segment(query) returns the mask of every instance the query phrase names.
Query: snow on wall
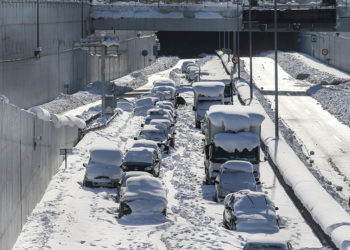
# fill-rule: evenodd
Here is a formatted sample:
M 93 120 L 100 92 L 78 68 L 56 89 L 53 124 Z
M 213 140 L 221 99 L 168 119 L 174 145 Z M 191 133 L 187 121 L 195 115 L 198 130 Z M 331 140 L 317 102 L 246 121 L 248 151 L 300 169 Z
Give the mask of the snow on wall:
M 53 123 L 40 119 L 36 115 L 4 102 L 0 102 L 0 146 L 1 150 L 0 155 L 1 162 L 0 167 L 0 181 L 1 185 L 0 200 L 5 202 L 0 202 L 0 249 L 11 249 L 26 220 L 27 217 L 35 206 L 40 200 L 52 176 L 63 161 L 63 156 L 59 155 L 61 149 L 72 147 L 78 137 L 78 127 L 63 126 L 59 128 L 55 127 Z

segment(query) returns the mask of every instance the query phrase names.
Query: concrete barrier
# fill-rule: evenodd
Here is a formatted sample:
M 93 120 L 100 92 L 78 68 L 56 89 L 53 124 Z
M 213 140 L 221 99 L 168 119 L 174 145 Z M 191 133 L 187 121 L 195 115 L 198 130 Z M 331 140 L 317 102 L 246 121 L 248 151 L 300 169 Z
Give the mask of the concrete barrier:
M 71 148 L 76 142 L 78 138 L 78 128 L 66 126 L 56 128 L 52 122 L 40 120 L 32 114 L 12 105 L 0 101 L 0 206 L 0 249 L 6 250 L 11 248 L 15 242 L 28 216 L 39 201 L 44 193 L 49 182 L 63 161 L 63 156 L 60 156 L 60 148 Z

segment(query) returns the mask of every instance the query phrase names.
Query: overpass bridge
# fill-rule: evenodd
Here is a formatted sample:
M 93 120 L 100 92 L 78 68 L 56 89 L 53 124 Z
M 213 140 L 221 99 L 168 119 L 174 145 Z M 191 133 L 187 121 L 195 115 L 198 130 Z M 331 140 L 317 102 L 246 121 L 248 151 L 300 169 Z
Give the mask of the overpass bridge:
M 93 5 L 90 14 L 91 24 L 94 30 L 134 30 L 179 31 L 248 31 L 249 21 L 249 6 L 236 2 L 229 1 L 225 2 L 204 2 L 200 3 L 180 2 L 176 3 L 173 1 L 167 3 L 148 0 L 145 2 L 117 2 L 107 5 Z M 291 32 L 296 31 L 329 32 L 336 31 L 343 32 L 350 31 L 350 2 L 348 7 L 346 2 L 333 2 L 330 0 L 323 0 L 323 2 L 316 3 L 312 2 L 308 3 L 278 3 L 278 30 L 282 32 Z M 253 0 L 252 4 L 256 1 L 251 10 L 251 15 L 252 31 L 273 31 L 274 27 L 274 17 L 273 2 L 257 2 L 257 0 Z

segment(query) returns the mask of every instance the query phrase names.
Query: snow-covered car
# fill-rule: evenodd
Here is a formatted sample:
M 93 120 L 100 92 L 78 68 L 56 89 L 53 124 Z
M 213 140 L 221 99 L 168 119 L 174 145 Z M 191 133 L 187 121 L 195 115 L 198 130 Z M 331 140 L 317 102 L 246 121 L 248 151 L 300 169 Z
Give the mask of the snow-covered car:
M 163 101 L 160 101 L 155 104 L 158 105 L 163 105 L 171 107 L 173 110 L 174 108 L 174 104 L 170 101 L 165 101 L 167 100 Z
M 149 125 L 151 121 L 151 120 L 156 119 L 167 119 L 172 123 L 170 124 L 174 124 L 175 122 L 174 118 L 171 115 L 167 114 L 158 114 L 156 115 L 147 115 L 145 118 L 144 124 L 147 125 Z
M 153 86 L 155 87 L 168 86 L 175 88 L 175 82 L 173 80 L 169 79 L 158 79 L 160 80 L 156 80 L 153 82 Z
M 175 115 L 175 111 L 173 107 L 169 105 L 163 104 L 156 104 L 155 108 L 158 108 L 168 110 L 173 116 Z
M 171 110 L 167 109 L 159 108 L 160 107 L 156 107 L 151 109 L 150 108 L 147 112 L 147 115 L 162 115 L 167 114 L 171 117 L 173 117 L 173 112 Z
M 193 63 L 188 63 L 186 66 L 185 73 L 188 74 L 189 72 L 190 67 L 199 67 L 196 63 L 192 62 Z
M 181 69 L 182 73 L 186 73 L 187 66 L 190 64 L 194 64 L 194 61 L 190 60 L 192 61 L 184 61 L 182 64 Z
M 144 125 L 144 126 L 140 132 L 138 138 L 135 137 L 134 139 L 140 139 L 152 140 L 156 142 L 160 148 L 162 152 L 164 152 L 168 153 L 169 151 L 169 143 L 170 143 L 168 134 L 167 133 L 166 129 L 163 127 L 152 125 Z
M 148 176 L 152 177 L 153 175 L 147 172 L 141 171 L 132 171 L 128 172 L 125 172 L 123 173 L 119 182 L 119 184 L 117 187 L 116 197 L 116 201 L 119 203 L 121 198 L 125 192 L 126 184 L 127 180 L 132 177 L 141 176 Z
M 156 150 L 158 154 L 158 156 L 161 162 L 162 157 L 162 153 L 159 147 L 155 141 L 150 140 L 140 139 L 133 142 L 132 148 L 140 147 L 151 148 Z
M 86 171 L 83 182 L 83 185 L 89 187 L 111 187 L 113 188 L 117 186 L 122 173 L 121 164 L 122 166 L 122 154 L 120 150 L 110 147 L 104 146 L 106 147 L 95 147 L 90 150 L 90 158 L 88 164 L 84 164 Z
M 157 101 L 159 101 L 159 98 L 155 97 L 143 97 L 145 98 L 141 98 L 137 100 L 136 100 L 135 104 L 134 113 L 143 112 L 147 111 L 148 109 L 153 108 Z
M 264 236 L 266 237 L 255 237 L 248 239 L 243 249 L 244 250 L 291 250 L 292 248 L 291 244 L 290 243 L 275 237 L 268 237 Z
M 200 68 L 196 66 L 192 66 L 188 68 L 187 79 L 190 81 L 199 81 Z
M 168 134 L 173 135 L 175 133 L 174 130 L 174 124 L 173 124 L 167 119 L 152 119 L 150 123 L 150 125 L 160 125 L 158 124 L 164 125 L 164 126 L 166 129 Z
M 247 190 L 242 190 L 235 193 L 228 194 L 225 198 L 224 203 L 225 208 L 223 214 L 223 223 L 226 228 L 243 232 L 266 233 L 275 233 L 279 231 L 278 220 L 276 213 L 276 209 L 274 204 L 265 193 Z
M 222 201 L 228 194 L 242 190 L 246 189 L 254 191 L 257 191 L 257 185 L 259 182 L 255 179 L 253 171 L 253 166 L 250 162 L 246 161 L 228 161 L 221 165 L 219 173 L 215 180 L 216 198 L 217 201 Z
M 161 181 L 154 177 L 146 176 L 138 176 L 129 178 L 126 182 L 126 186 L 125 191 L 120 201 L 119 212 L 119 218 L 125 215 L 132 214 L 138 216 L 157 216 L 162 214 L 166 216 L 167 199 L 166 195 L 166 191 Z
M 125 155 L 124 160 L 122 164 L 122 168 L 124 172 L 131 171 L 143 171 L 148 172 L 152 174 L 156 177 L 158 177 L 160 172 L 160 167 L 161 161 L 158 154 L 157 150 L 155 149 L 143 147 L 136 147 L 128 150 Z
M 162 96 L 164 97 L 163 100 L 168 100 L 173 101 L 175 100 L 176 90 L 174 87 L 166 86 L 160 86 L 158 87 L 154 87 L 151 91 L 151 93 L 156 95 L 156 97 L 158 93 L 162 93 L 167 95 Z

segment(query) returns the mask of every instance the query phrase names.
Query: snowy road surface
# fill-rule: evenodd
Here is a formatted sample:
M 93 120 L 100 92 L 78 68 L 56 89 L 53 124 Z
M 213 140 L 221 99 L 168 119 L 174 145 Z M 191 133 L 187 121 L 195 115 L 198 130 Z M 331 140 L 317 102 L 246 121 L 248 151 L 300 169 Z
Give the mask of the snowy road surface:
M 124 111 L 122 115 L 115 118 L 107 128 L 89 133 L 80 141 L 73 151 L 73 155 L 68 157 L 68 168 L 64 170 L 64 163 L 51 182 L 42 200 L 33 211 L 16 243 L 14 249 L 175 249 L 179 248 L 190 249 L 241 249 L 248 237 L 256 234 L 256 232 L 246 233 L 226 230 L 222 225 L 223 203 L 217 203 L 213 201 L 215 190 L 214 186 L 203 185 L 204 177 L 204 171 L 202 141 L 204 137 L 199 130 L 194 127 L 194 116 L 192 111 L 193 93 L 189 84 L 184 84 L 178 87 L 179 94 L 186 99 L 188 106 L 179 107 L 177 116 L 175 149 L 168 155 L 164 155 L 160 178 L 164 183 L 168 191 L 168 214 L 166 218 L 136 218 L 130 215 L 117 220 L 118 205 L 114 198 L 116 190 L 103 188 L 92 189 L 81 186 L 85 171 L 82 164 L 88 161 L 90 148 L 98 144 L 112 143 L 124 151 L 132 144 L 134 135 L 136 136 L 144 119 L 144 116 L 133 116 L 131 112 Z M 275 177 L 271 168 L 267 162 L 261 162 L 261 171 L 262 191 L 267 193 L 279 208 L 278 213 L 280 217 L 282 229 L 276 235 L 280 239 L 290 240 L 295 248 L 303 248 L 307 247 L 320 248 L 321 244 L 292 203 Z M 218 57 L 212 57 L 202 68 L 207 74 L 201 80 L 227 80 L 227 76 Z M 150 88 L 153 80 L 159 76 L 168 77 L 169 70 L 150 77 L 148 84 L 142 88 Z M 179 62 L 176 67 L 181 67 Z
M 293 131 L 303 147 L 304 153 L 309 156 L 313 167 L 316 170 L 325 178 L 325 182 L 330 184 L 330 188 L 337 189 L 344 201 L 348 201 L 350 194 L 350 171 L 349 167 L 350 157 L 350 128 L 340 122 L 320 105 L 314 98 L 307 96 L 279 95 L 279 115 L 286 125 Z M 253 78 L 255 83 L 259 88 L 267 86 L 270 90 L 275 88 L 270 85 L 274 85 L 274 74 L 270 74 L 274 71 L 274 62 L 271 58 L 261 57 L 259 58 L 253 58 Z M 283 69 L 279 67 L 279 78 L 281 86 L 280 90 L 288 92 L 298 92 L 305 91 L 305 87 L 297 80 L 288 75 Z M 274 96 L 270 95 L 264 97 L 269 99 L 274 109 Z M 249 61 L 247 57 L 245 61 L 247 65 L 246 69 L 249 73 Z M 345 206 L 344 208 L 348 208 L 347 202 L 342 202 L 341 205 Z M 305 82 L 304 85 L 311 85 Z

